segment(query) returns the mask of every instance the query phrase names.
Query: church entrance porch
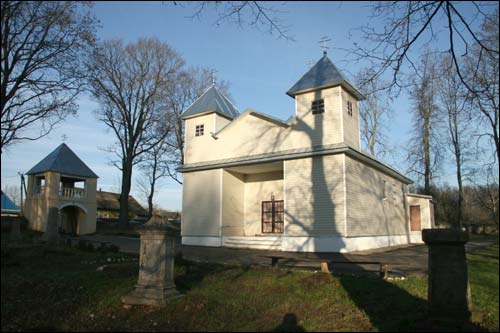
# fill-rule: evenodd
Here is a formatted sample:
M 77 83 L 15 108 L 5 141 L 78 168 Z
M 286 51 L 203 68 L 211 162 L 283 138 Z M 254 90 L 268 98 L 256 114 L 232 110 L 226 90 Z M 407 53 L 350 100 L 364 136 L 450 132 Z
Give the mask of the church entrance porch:
M 278 162 L 228 168 L 223 170 L 222 221 L 222 236 L 245 236 L 250 237 L 282 234 L 284 230 L 284 183 L 283 162 Z

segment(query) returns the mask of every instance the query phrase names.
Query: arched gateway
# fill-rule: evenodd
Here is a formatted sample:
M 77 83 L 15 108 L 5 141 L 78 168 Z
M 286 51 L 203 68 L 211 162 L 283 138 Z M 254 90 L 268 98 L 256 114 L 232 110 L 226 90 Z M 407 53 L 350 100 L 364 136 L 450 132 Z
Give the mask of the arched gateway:
M 56 223 L 60 232 L 75 235 L 90 234 L 96 231 L 96 202 L 97 176 L 67 145 L 63 143 L 28 172 L 28 184 L 25 214 L 29 222 L 29 227 L 33 230 L 44 232 L 47 227 L 49 216 L 48 212 L 52 208 L 56 208 L 59 213 L 56 221 L 51 222 Z

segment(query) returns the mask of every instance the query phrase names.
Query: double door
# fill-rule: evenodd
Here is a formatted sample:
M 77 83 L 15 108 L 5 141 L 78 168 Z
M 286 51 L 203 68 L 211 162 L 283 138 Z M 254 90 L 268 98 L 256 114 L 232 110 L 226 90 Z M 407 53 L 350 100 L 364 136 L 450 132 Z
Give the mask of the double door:
M 262 201 L 262 233 L 276 233 L 281 234 L 284 230 L 284 200 L 273 200 L 271 201 Z

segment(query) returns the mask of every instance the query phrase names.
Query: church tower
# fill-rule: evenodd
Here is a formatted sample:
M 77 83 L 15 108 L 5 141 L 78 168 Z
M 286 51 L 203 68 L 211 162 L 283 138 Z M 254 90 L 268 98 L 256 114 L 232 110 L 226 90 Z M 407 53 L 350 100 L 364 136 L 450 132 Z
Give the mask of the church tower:
M 230 101 L 217 87 L 214 82 L 182 115 L 182 119 L 185 120 L 185 138 L 184 163 L 187 164 L 191 162 L 191 155 L 202 156 L 206 153 L 208 157 L 211 151 L 207 151 L 205 144 L 212 140 L 211 135 L 224 127 L 240 114 Z
M 344 143 L 358 150 L 360 149 L 359 114 L 358 102 L 365 98 L 346 78 L 330 60 L 325 50 L 322 58 L 288 90 L 287 94 L 295 99 L 296 104 L 297 130 L 310 131 L 311 142 L 313 146 L 327 145 Z

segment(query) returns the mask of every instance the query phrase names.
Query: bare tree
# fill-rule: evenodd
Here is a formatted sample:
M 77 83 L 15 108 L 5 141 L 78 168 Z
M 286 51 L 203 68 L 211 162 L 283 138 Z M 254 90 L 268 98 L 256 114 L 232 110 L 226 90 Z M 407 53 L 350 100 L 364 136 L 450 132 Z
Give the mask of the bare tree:
M 142 171 L 143 177 L 139 178 L 138 183 L 140 189 L 142 193 L 146 198 L 148 205 L 148 219 L 152 217 L 154 208 L 153 199 L 160 180 L 169 175 L 170 168 L 169 170 L 172 148 L 167 143 L 167 138 L 170 131 L 175 125 L 170 122 L 170 120 L 164 120 L 163 125 L 157 129 L 159 136 L 163 136 L 165 138 L 161 141 L 150 150 L 146 152 L 140 166 L 140 170 Z M 168 134 L 165 136 L 165 131 Z M 170 116 L 167 113 L 166 116 Z
M 486 174 L 483 178 L 486 182 L 482 185 L 477 185 L 472 188 L 472 197 L 476 205 L 486 212 L 487 212 L 490 218 L 498 227 L 499 219 L 499 211 L 500 205 L 499 194 L 498 169 L 491 166 L 482 171 Z
M 212 70 L 202 67 L 192 67 L 180 73 L 174 85 L 168 86 L 167 105 L 167 109 L 170 116 L 170 121 L 173 126 L 167 139 L 166 143 L 170 147 L 166 170 L 169 176 L 181 185 L 182 182 L 175 169 L 183 164 L 184 148 L 184 129 L 183 125 L 182 114 L 196 99 L 202 95 L 212 83 Z M 216 86 L 230 99 L 228 91 L 229 83 L 221 79 Z
M 439 73 L 436 84 L 436 89 L 444 123 L 446 123 L 444 146 L 449 147 L 454 159 L 456 170 L 456 176 L 458 187 L 458 204 L 456 217 L 458 226 L 461 227 L 464 219 L 464 209 L 465 201 L 463 182 L 466 169 L 466 163 L 470 161 L 476 155 L 476 150 L 470 143 L 473 139 L 471 131 L 472 128 L 471 123 L 468 99 L 468 92 L 461 82 L 450 57 L 443 57 L 440 64 Z
M 1 1 L 1 78 L 0 97 L 1 119 L 1 153 L 9 145 L 22 140 L 36 140 L 48 134 L 56 124 L 63 120 L 67 115 L 76 113 L 77 109 L 75 101 L 84 84 L 83 59 L 94 39 L 94 31 L 97 21 L 88 12 L 89 3 L 65 1 Z
M 378 1 L 370 5 L 373 14 L 369 21 L 373 22 L 359 28 L 361 35 L 362 42 L 355 43 L 353 48 L 348 50 L 354 60 L 370 61 L 374 71 L 372 76 L 365 78 L 371 80 L 387 73 L 391 73 L 392 78 L 387 88 L 396 88 L 398 94 L 401 87 L 406 87 L 409 78 L 418 74 L 417 60 L 420 56 L 420 49 L 440 49 L 436 52 L 450 53 L 456 70 L 462 84 L 472 93 L 476 92 L 476 88 L 472 85 L 460 60 L 460 56 L 469 52 L 473 45 L 477 45 L 483 54 L 499 57 L 498 43 L 496 47 L 483 42 L 478 34 L 473 29 L 474 22 L 479 18 L 487 18 L 491 16 L 492 9 L 498 8 L 498 3 L 490 2 L 416 1 Z M 382 28 L 375 27 L 375 23 Z
M 155 38 L 147 38 L 124 46 L 120 40 L 114 40 L 103 42 L 96 48 L 91 61 L 88 66 L 91 91 L 100 105 L 97 115 L 99 120 L 103 121 L 112 131 L 115 135 L 117 140 L 115 146 L 109 148 L 109 152 L 114 153 L 117 158 L 113 164 L 122 172 L 120 202 L 120 223 L 128 223 L 128 196 L 130 192 L 133 166 L 140 162 L 144 154 L 151 150 L 167 136 L 167 131 L 159 135 L 156 129 L 158 124 L 164 119 L 163 115 L 167 107 L 168 88 L 176 81 L 179 72 L 184 63 L 180 57 L 171 47 Z
M 468 75 L 474 87 L 474 93 L 471 93 L 474 108 L 480 111 L 477 115 L 481 122 L 482 127 L 488 129 L 487 133 L 483 134 L 491 139 L 496 153 L 496 158 L 497 166 L 500 161 L 499 102 L 499 55 L 494 53 L 483 52 L 478 43 L 473 49 L 467 60 Z M 484 18 L 481 31 L 478 35 L 483 45 L 487 45 L 491 49 L 498 49 L 499 45 L 499 13 L 497 8 L 496 14 Z
M 370 75 L 370 70 L 366 69 L 361 71 L 356 77 L 356 81 L 358 86 L 364 94 L 366 99 L 360 103 L 361 133 L 361 138 L 370 153 L 374 156 L 381 157 L 390 151 L 390 147 L 385 134 L 387 130 L 387 121 L 393 111 L 390 106 L 391 98 L 380 88 L 385 84 L 377 79 L 365 82 L 363 78 Z
M 167 132 L 165 139 L 160 142 L 152 149 L 146 153 L 140 164 L 140 168 L 143 176 L 138 179 L 138 185 L 148 204 L 148 214 L 150 218 L 154 211 L 154 205 L 153 201 L 156 189 L 163 178 L 169 177 L 178 183 L 182 184 L 179 174 L 176 172 L 176 168 L 183 164 L 184 140 L 184 130 L 182 118 L 182 112 L 194 102 L 214 81 L 214 76 L 213 71 L 207 68 L 199 67 L 194 67 L 180 72 L 175 82 L 168 87 L 168 92 L 166 97 L 167 105 L 164 122 L 162 120 L 162 127 L 157 128 L 158 135 Z M 221 81 L 217 86 L 227 94 L 228 84 L 226 81 Z
M 424 194 L 430 194 L 431 190 L 431 182 L 435 172 L 438 168 L 440 163 L 441 157 L 440 147 L 437 134 L 438 108 L 436 104 L 435 88 L 436 72 L 436 64 L 431 59 L 428 52 L 422 60 L 421 69 L 420 71 L 421 75 L 413 80 L 410 95 L 413 102 L 413 118 L 414 134 L 410 141 L 408 153 L 408 159 L 410 162 L 410 172 L 416 174 L 420 179 L 423 175 L 424 183 Z
M 235 24 L 242 26 L 246 25 L 260 29 L 264 29 L 266 33 L 275 34 L 280 38 L 291 40 L 295 40 L 289 30 L 289 26 L 287 26 L 281 16 L 285 14 L 285 11 L 276 8 L 268 5 L 261 1 L 198 1 L 193 3 L 195 10 L 191 18 L 196 18 L 200 19 L 205 11 L 210 10 L 210 8 L 214 8 L 218 16 L 214 24 L 219 25 L 225 22 Z M 181 4 L 181 2 L 175 2 L 175 4 Z

